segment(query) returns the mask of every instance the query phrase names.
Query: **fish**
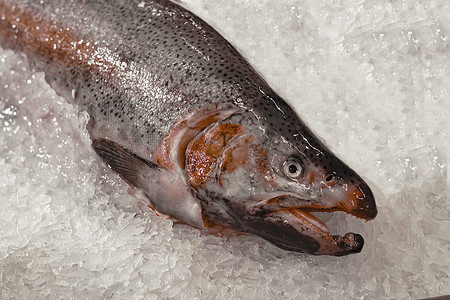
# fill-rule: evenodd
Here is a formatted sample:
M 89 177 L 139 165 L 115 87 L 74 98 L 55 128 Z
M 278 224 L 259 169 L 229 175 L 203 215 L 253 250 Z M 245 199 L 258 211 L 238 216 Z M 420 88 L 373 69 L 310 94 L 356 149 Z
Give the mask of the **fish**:
M 362 235 L 350 232 L 344 235 L 332 234 L 324 222 L 315 216 L 314 212 L 331 213 L 341 211 L 367 221 L 376 218 L 377 210 L 374 196 L 368 184 L 353 170 L 333 153 L 320 138 L 311 131 L 291 106 L 274 91 L 253 66 L 216 30 L 180 4 L 166 0 L 0 0 L 0 47 L 25 54 L 36 71 L 43 72 L 48 83 L 58 94 L 90 115 L 87 127 L 96 154 L 134 190 L 144 196 L 149 206 L 158 213 L 209 233 L 231 230 L 241 233 L 256 235 L 285 250 L 310 254 L 342 256 L 360 252 L 365 244 Z

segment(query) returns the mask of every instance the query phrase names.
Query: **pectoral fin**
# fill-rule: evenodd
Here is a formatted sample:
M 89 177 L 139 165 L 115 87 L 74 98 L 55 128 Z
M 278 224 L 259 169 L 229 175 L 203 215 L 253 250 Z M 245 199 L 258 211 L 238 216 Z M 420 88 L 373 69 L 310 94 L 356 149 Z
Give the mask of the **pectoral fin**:
M 170 216 L 184 223 L 197 227 L 204 227 L 201 211 L 201 207 L 197 201 L 192 195 L 190 189 L 186 184 L 183 178 L 176 172 L 157 165 L 138 156 L 114 141 L 103 139 L 95 139 L 92 145 L 97 154 L 110 166 L 112 170 L 119 174 L 123 180 L 142 191 L 150 202 L 149 206 L 158 213 Z
M 96 153 L 110 166 L 112 170 L 119 174 L 121 178 L 130 184 L 136 187 L 140 187 L 140 178 L 141 174 L 148 173 L 152 171 L 156 171 L 160 168 L 153 163 L 141 158 L 119 144 L 113 141 L 105 139 L 95 139 L 92 144 L 92 146 Z

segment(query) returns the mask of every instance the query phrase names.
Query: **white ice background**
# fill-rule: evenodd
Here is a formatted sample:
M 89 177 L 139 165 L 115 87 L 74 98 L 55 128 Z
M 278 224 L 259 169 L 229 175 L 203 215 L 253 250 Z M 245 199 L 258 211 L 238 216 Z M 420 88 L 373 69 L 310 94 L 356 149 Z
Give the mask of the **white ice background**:
M 92 150 L 85 127 L 87 116 L 58 96 L 46 83 L 42 74 L 32 70 L 23 55 L 0 49 L 0 299 L 72 298 L 77 299 L 168 299 L 408 299 L 450 294 L 450 217 L 448 168 L 450 112 L 450 9 L 448 0 L 423 1 L 355 0 L 284 0 L 186 0 L 184 4 L 224 34 L 295 108 L 303 119 L 325 140 L 332 150 L 366 179 L 376 196 L 379 213 L 375 220 L 367 223 L 337 212 L 327 223 L 333 233 L 359 232 L 366 240 L 362 253 L 345 257 L 319 257 L 286 252 L 257 237 L 244 236 L 227 239 L 202 235 L 198 230 L 162 219 L 150 212 L 140 213 L 124 182 L 100 162 Z

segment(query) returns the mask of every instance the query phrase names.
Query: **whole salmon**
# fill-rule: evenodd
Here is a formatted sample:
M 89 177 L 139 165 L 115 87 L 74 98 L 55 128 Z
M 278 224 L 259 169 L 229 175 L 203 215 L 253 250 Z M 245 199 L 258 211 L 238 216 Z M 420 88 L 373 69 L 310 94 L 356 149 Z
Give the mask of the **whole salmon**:
M 45 78 L 57 93 L 90 114 L 88 128 L 96 153 L 129 184 L 146 196 L 152 208 L 195 227 L 207 229 L 227 228 L 258 235 L 284 249 L 321 255 L 345 255 L 362 251 L 364 240 L 359 234 L 332 235 L 326 225 L 309 212 L 343 211 L 368 221 L 378 214 L 374 197 L 365 181 L 338 158 L 308 129 L 295 112 L 218 32 L 189 11 L 167 0 L 16 0 L 0 0 L 0 46 L 23 52 L 36 69 L 45 73 Z

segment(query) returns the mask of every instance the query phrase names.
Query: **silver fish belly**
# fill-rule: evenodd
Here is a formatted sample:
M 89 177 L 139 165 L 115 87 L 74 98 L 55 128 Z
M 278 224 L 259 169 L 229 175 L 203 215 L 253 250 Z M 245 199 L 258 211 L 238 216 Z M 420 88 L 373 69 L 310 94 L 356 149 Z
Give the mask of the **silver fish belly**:
M 62 0 L 23 1 L 0 0 L 0 46 L 24 52 L 36 69 L 45 73 L 45 78 L 57 93 L 87 112 L 90 117 L 88 128 L 96 153 L 127 182 L 144 193 L 152 208 L 193 226 L 217 232 L 225 228 L 258 235 L 287 250 L 329 255 L 345 255 L 362 251 L 363 239 L 359 234 L 331 235 L 325 223 L 308 213 L 314 211 L 330 212 L 342 211 L 367 220 L 373 219 L 377 213 L 374 197 L 365 181 L 338 158 L 311 132 L 287 103 L 272 90 L 266 82 L 231 44 L 205 22 L 184 8 L 167 0 L 143 1 L 100 1 Z

